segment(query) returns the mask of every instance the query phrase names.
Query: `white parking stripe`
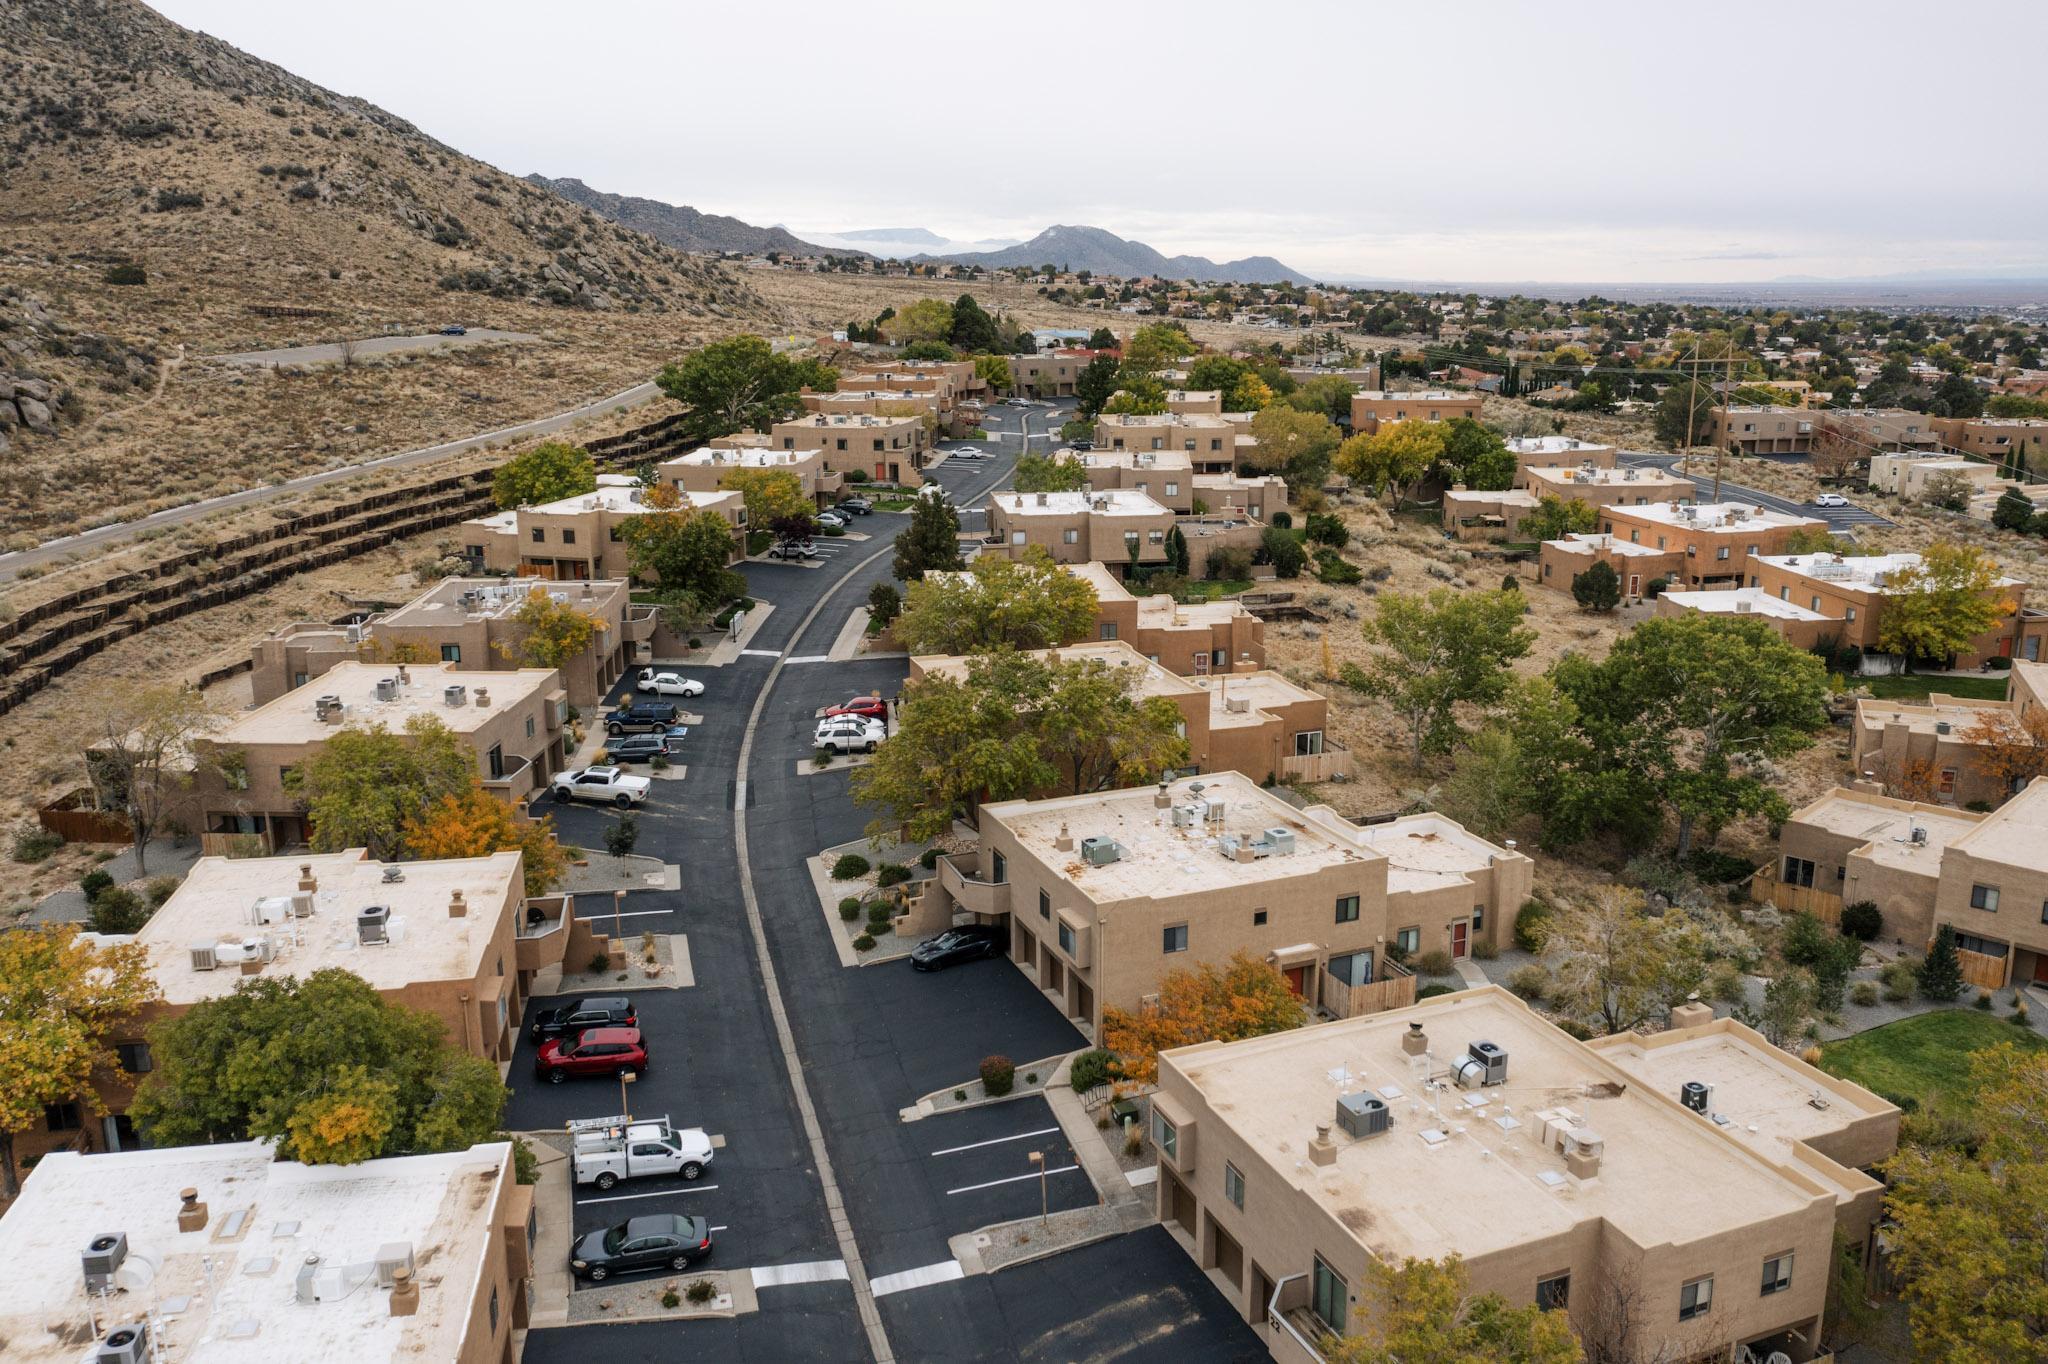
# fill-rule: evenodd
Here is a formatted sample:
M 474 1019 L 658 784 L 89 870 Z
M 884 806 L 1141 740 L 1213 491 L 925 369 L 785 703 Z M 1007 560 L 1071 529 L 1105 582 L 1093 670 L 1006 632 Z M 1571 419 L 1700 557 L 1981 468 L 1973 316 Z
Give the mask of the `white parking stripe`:
M 965 1278 L 965 1271 L 956 1259 L 871 1279 L 869 1284 L 870 1292 L 876 1297 L 916 1288 Z
M 781 657 L 781 652 L 776 650 L 760 649 L 742 649 L 740 652 L 742 656 L 777 658 Z
M 584 917 L 594 920 L 601 917 L 607 919 L 618 918 L 643 917 L 653 915 L 665 915 L 675 913 L 674 909 L 621 912 L 615 915 L 596 912 Z
M 748 1271 L 756 1289 L 797 1284 L 849 1280 L 849 1273 L 843 1259 L 759 1267 Z
M 577 1200 L 579 1206 L 585 1205 L 671 1196 L 681 1194 L 716 1190 L 719 1185 L 706 1185 L 702 1186 L 691 1186 L 658 1192 L 629 1195 L 610 1196 Z
M 942 1156 L 983 1147 L 1055 1133 L 1062 1130 L 1057 1126 L 1048 1128 L 992 1139 L 944 1149 L 932 1152 L 932 1156 Z
M 792 657 L 785 661 L 791 664 L 805 664 L 831 661 L 829 654 L 809 656 Z
M 1041 1178 L 1037 1171 L 1006 1178 L 948 1190 L 948 1195 L 971 1192 L 1025 1180 L 1031 1180 Z M 1048 1176 L 1077 1171 L 1080 1167 L 1076 1165 L 1049 1170 L 1044 1173 Z

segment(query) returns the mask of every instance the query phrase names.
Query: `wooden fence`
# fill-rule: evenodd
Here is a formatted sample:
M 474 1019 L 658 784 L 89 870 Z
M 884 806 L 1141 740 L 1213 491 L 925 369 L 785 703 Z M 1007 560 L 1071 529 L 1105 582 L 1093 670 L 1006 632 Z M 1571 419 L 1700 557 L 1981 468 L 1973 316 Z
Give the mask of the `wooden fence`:
M 1797 886 L 1777 880 L 1773 865 L 1761 868 L 1753 874 L 1749 884 L 1749 898 L 1756 902 L 1770 901 L 1781 910 L 1795 912 L 1810 912 L 1830 926 L 1838 925 L 1843 907 L 1842 897 L 1831 892 L 1811 887 Z
M 2008 984 L 2008 970 L 2010 958 L 1990 955 L 1958 948 L 1957 953 L 1963 979 L 1970 985 L 1982 989 L 1997 990 Z
M 129 822 L 121 813 L 94 809 L 91 790 L 80 788 L 42 807 L 37 812 L 39 824 L 47 831 L 58 834 L 68 843 L 126 843 L 132 841 L 133 833 Z
M 1347 986 L 1340 983 L 1326 971 L 1322 973 L 1321 1007 L 1338 1018 L 1348 1018 L 1405 1007 L 1415 1002 L 1416 980 L 1414 975 L 1394 962 L 1382 962 L 1382 978 L 1362 985 Z

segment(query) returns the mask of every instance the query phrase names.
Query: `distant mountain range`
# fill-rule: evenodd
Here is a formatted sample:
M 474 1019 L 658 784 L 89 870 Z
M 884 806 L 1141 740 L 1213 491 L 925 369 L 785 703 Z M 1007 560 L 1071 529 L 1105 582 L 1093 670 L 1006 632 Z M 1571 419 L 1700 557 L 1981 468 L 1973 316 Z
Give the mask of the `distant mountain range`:
M 829 249 L 862 252 L 885 259 L 908 259 L 921 256 L 950 257 L 958 254 L 997 251 L 1016 245 L 1018 239 L 1008 238 L 973 240 L 949 239 L 921 226 L 895 228 L 863 229 L 831 233 L 809 233 L 806 239 Z
M 783 252 L 809 256 L 819 248 L 778 227 L 760 228 L 728 216 L 701 213 L 693 208 L 654 200 L 599 191 L 574 178 L 551 178 L 533 173 L 525 177 L 528 182 L 551 191 L 626 228 L 639 231 L 677 249 L 686 251 Z
M 1048 263 L 1073 270 L 1123 277 L 1145 276 L 1249 284 L 1309 283 L 1313 280 L 1267 255 L 1219 263 L 1200 256 L 1166 256 L 1144 243 L 1127 240 L 1096 226 L 1054 225 L 1025 243 L 992 251 L 961 253 L 929 253 L 924 259 L 941 259 L 988 268 L 1028 267 Z

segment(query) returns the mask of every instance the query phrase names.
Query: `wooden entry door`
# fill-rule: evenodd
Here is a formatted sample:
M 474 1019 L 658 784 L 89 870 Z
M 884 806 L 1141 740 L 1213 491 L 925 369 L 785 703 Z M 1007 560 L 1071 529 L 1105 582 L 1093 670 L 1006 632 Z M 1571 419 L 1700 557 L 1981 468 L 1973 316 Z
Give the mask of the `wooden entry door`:
M 1284 968 L 1283 973 L 1289 989 L 1296 997 L 1304 997 L 1307 967 L 1305 964 Z
M 1628 584 L 1627 595 L 1633 598 L 1639 598 L 1642 594 L 1642 580 L 1640 574 L 1631 574 L 1628 578 Z
M 1468 952 L 1469 920 L 1458 920 L 1451 927 L 1451 954 L 1454 960 L 1464 959 Z

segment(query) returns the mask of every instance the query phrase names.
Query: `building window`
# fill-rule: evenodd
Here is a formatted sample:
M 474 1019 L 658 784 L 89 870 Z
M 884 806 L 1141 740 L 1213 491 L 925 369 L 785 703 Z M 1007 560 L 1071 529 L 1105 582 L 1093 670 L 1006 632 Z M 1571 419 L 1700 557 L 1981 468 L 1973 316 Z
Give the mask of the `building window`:
M 1116 622 L 1102 622 L 1099 627 L 1099 639 L 1106 641 L 1112 641 L 1118 638 L 1117 632 L 1118 628 Z
M 1000 852 L 994 852 L 992 856 L 992 879 L 994 884 L 1001 884 L 1006 883 L 1006 857 Z
M 1254 910 L 1252 921 L 1254 926 L 1266 926 L 1269 919 L 1269 912 L 1264 909 Z M 2048 901 L 2044 901 L 2044 909 L 2043 914 L 2044 922 L 2048 922 Z
M 526 1231 L 530 1252 L 537 1242 L 538 1215 L 537 1205 L 530 1208 L 526 1226 Z
M 1359 917 L 1360 896 L 1354 895 L 1337 898 L 1335 906 L 1335 922 L 1340 923 L 1356 922 Z
M 1164 491 L 1166 496 L 1171 497 L 1177 496 L 1179 486 L 1177 482 L 1170 481 L 1164 484 Z
M 1156 529 L 1148 532 L 1147 538 L 1149 543 L 1156 545 L 1163 544 L 1164 532 Z
M 1139 534 L 1135 531 L 1127 531 L 1123 533 L 1123 538 L 1127 552 L 1134 552 L 1140 544 Z
M 1539 1309 L 1547 1311 L 1560 1311 L 1568 1309 L 1570 1274 L 1565 1272 L 1537 1280 L 1535 1295 L 1535 1304 Z
M 1794 1257 L 1791 1251 L 1763 1261 L 1760 1294 L 1768 1296 L 1788 1289 L 1791 1283 Z
M 1060 950 L 1071 956 L 1075 951 L 1075 937 L 1074 932 L 1070 925 L 1062 922 L 1057 925 L 1057 942 Z
M 1857 618 L 1857 608 L 1852 606 L 1847 608 L 1845 614 L 1846 621 L 1853 623 Z
M 1716 556 L 1717 561 L 1727 561 L 1730 557 L 1730 549 L 1726 546 L 1717 547 Z
M 1063 533 L 1063 542 L 1070 545 L 1077 544 L 1079 539 L 1079 533 L 1077 529 L 1066 529 Z
M 1296 756 L 1312 756 L 1322 754 L 1325 749 L 1323 731 L 1319 730 L 1298 731 L 1294 737 L 1294 752 Z
M 47 1128 L 51 1133 L 78 1130 L 81 1126 L 81 1112 L 79 1104 L 73 1100 L 45 1105 L 45 1119 Z
M 132 1041 L 117 1044 L 117 1052 L 121 1069 L 132 1074 L 143 1074 L 153 1070 L 153 1057 L 147 1041 Z
M 1177 1125 L 1155 1110 L 1154 1117 L 1154 1138 L 1155 1146 L 1166 1159 L 1177 1163 Z
M 1186 951 L 1188 943 L 1188 926 L 1184 924 L 1166 926 L 1163 930 L 1162 951 L 1168 954 Z
M 440 649 L 440 657 L 442 662 L 446 663 L 457 664 L 461 663 L 461 649 L 459 644 L 441 644 Z
M 1240 1171 L 1232 1164 L 1226 1161 L 1224 1167 L 1223 1185 L 1225 1198 L 1234 1206 L 1241 1210 L 1244 1208 L 1244 1180 Z
M 1938 794 L 1945 796 L 1953 795 L 1955 788 L 1957 773 L 1956 768 L 1944 768 L 1939 771 L 1938 782 Z
M 1327 1265 L 1319 1254 L 1314 1259 L 1312 1282 L 1312 1309 L 1334 1335 L 1343 1336 L 1345 1329 L 1348 1290 L 1345 1280 Z
M 1684 1284 L 1681 1289 L 1678 1318 L 1682 1321 L 1691 1320 L 1707 1314 L 1711 1307 L 1713 1284 L 1713 1278 L 1710 1276 Z
M 487 763 L 491 779 L 495 780 L 502 779 L 505 774 L 502 746 L 494 745 L 487 753 Z
M 1396 946 L 1407 954 L 1412 954 L 1419 950 L 1420 936 L 1419 926 L 1410 926 L 1398 930 L 1396 937 Z
M 1997 888 L 1981 885 L 1972 885 L 1970 900 L 1971 907 L 1993 913 L 1997 912 L 1999 892 Z
M 1968 951 L 1981 955 L 2001 959 L 2007 956 L 2009 948 L 2006 943 L 1995 941 L 1964 933 L 1956 933 L 1955 938 L 1955 945 L 1959 951 Z
M 545 528 L 536 526 L 531 530 L 530 534 L 532 542 L 537 543 L 545 543 Z
M 2048 900 L 2044 900 L 2042 908 L 2041 919 L 2041 923 L 2048 924 Z
M 1475 935 L 1484 929 L 1485 907 L 1482 903 L 1473 907 L 1470 925 L 1472 931 Z
M 494 1335 L 498 1327 L 500 1308 L 499 1289 L 494 1284 L 489 1301 L 489 1329 Z
M 1352 953 L 1335 955 L 1330 958 L 1326 969 L 1335 980 L 1345 986 L 1357 986 L 1371 983 L 1373 976 L 1373 955 L 1370 950 Z
M 564 528 L 562 532 L 562 541 L 564 545 L 572 545 L 576 543 L 576 534 L 574 528 Z
M 1813 883 L 1815 865 L 1811 860 L 1787 856 L 1784 860 L 1783 882 L 1788 885 L 1798 887 L 1811 887 Z
M 531 738 L 535 736 L 536 728 L 536 722 L 534 717 L 530 715 L 525 719 L 525 733 L 526 737 Z

